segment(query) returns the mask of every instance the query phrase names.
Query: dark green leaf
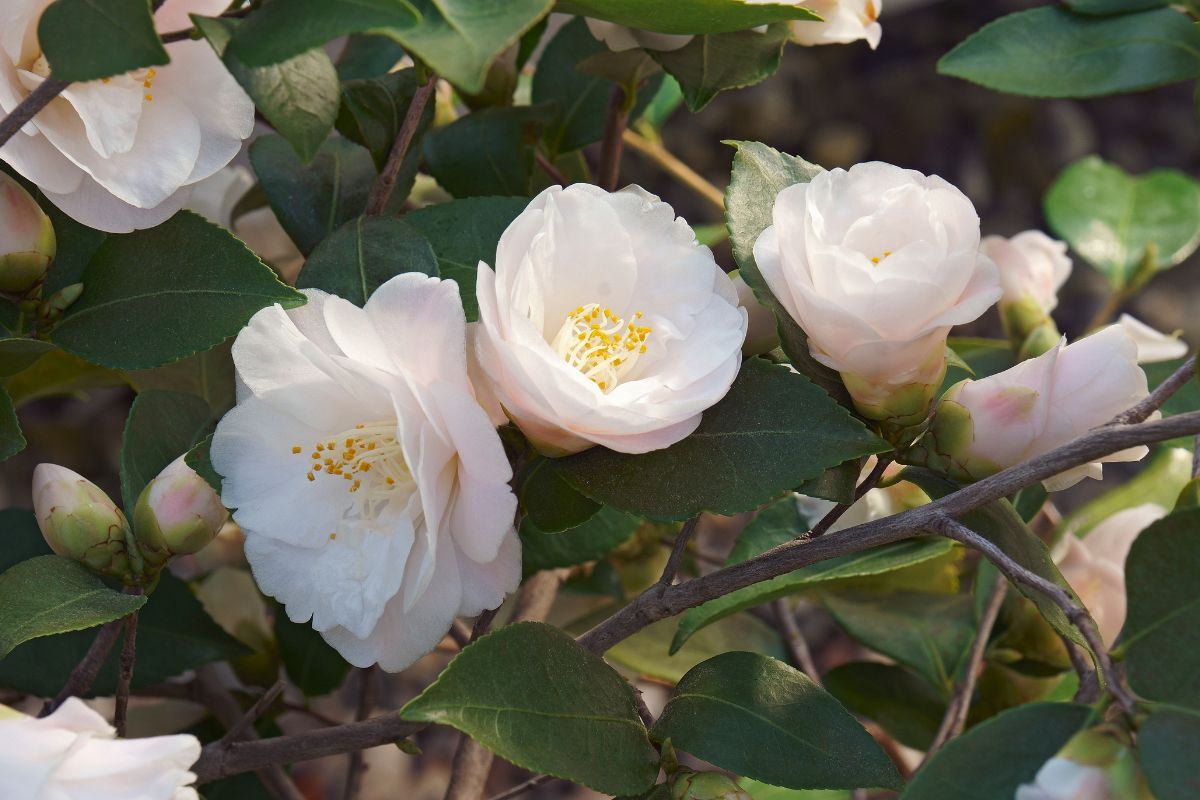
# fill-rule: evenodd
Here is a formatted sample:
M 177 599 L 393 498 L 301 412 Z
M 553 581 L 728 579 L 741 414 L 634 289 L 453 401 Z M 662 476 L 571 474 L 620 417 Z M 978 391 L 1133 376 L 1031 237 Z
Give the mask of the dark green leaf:
M 599 558 L 629 539 L 641 524 L 639 518 L 611 508 L 603 507 L 580 525 L 556 533 L 542 530 L 528 517 L 523 520 L 519 531 L 522 543 L 523 572 L 528 575 L 541 570 L 572 566 Z
M 682 34 L 715 33 L 737 31 L 769 23 L 797 19 L 816 19 L 809 10 L 790 2 L 766 3 L 748 3 L 743 0 L 689 0 L 685 2 L 647 2 L 643 0 L 565 0 L 559 3 L 559 10 L 614 22 L 630 27 L 662 32 Z
M 946 704 L 942 695 L 930 684 L 905 668 L 896 665 L 865 661 L 843 664 L 823 676 L 823 684 L 829 692 L 851 711 L 874 720 L 902 744 L 920 750 L 927 750 L 934 737 L 944 716 Z
M 430 243 L 438 262 L 440 275 L 444 278 L 454 279 L 459 286 L 468 322 L 478 319 L 478 307 L 475 295 L 477 265 L 481 261 L 494 266 L 497 246 L 501 235 L 512 221 L 528 204 L 528 198 L 492 197 L 462 199 L 418 209 L 406 215 L 406 221 L 418 229 Z
M 193 395 L 161 391 L 149 391 L 138 395 L 131 407 L 125 427 L 121 456 L 121 479 L 124 508 L 131 511 L 146 484 L 174 460 L 188 451 L 207 435 L 212 423 L 211 412 L 207 403 Z
M 1081 13 L 1103 15 L 1124 13 L 1162 7 L 1169 4 L 1171 0 L 1064 0 L 1065 4 L 1074 11 Z
M 404 0 L 270 0 L 255 10 L 239 28 L 230 45 L 230 52 L 250 66 L 262 66 L 281 62 L 342 35 L 366 31 L 395 32 L 391 30 L 415 26 L 421 19 L 415 8 Z
M 561 777 L 609 794 L 635 794 L 649 788 L 658 773 L 658 761 L 638 714 L 632 687 L 601 659 L 585 650 L 562 631 L 542 623 L 520 623 L 504 627 L 476 641 L 456 656 L 433 684 L 401 710 L 401 716 L 409 720 L 433 722 L 457 728 L 503 758 L 528 769 Z
M 437 276 L 438 264 L 428 242 L 412 225 L 399 218 L 378 216 L 369 218 L 360 216 L 348 222 L 317 246 L 305 263 L 296 281 L 297 288 L 317 288 L 339 296 L 361 307 L 380 285 L 399 274 L 413 272 Z
M 0 388 L 0 461 L 7 459 L 23 450 L 26 445 L 15 411 L 12 399 L 4 388 Z
M 560 532 L 583 524 L 600 509 L 602 505 L 581 494 L 564 479 L 549 459 L 538 458 L 525 469 L 520 485 L 519 493 L 522 507 L 528 520 L 537 528 L 546 533 Z
M 834 502 L 850 504 L 854 502 L 854 494 L 861 471 L 862 463 L 860 459 L 852 459 L 829 469 L 816 478 L 804 482 L 795 488 L 801 494 Z
M 1041 97 L 1087 97 L 1140 90 L 1200 76 L 1200 34 L 1186 15 L 1167 8 L 1111 17 L 1079 16 L 1052 4 L 1004 16 L 969 37 L 939 61 L 938 72 L 968 80 L 998 91 Z
M 234 367 L 231 352 L 232 341 L 228 342 L 211 349 L 179 361 L 153 369 L 128 371 L 127 376 L 135 391 L 160 390 L 194 395 L 203 399 L 208 404 L 214 423 L 235 403 Z
M 310 164 L 302 164 L 287 141 L 276 134 L 257 138 L 249 148 L 250 160 L 279 222 L 303 254 L 309 255 L 321 241 L 346 222 L 362 214 L 376 171 L 371 156 L 364 148 L 342 139 L 327 140 Z
M 488 108 L 465 116 L 446 126 L 431 132 L 424 138 L 424 152 L 429 172 L 443 188 L 456 197 L 491 195 L 528 195 L 534 164 L 534 148 L 540 130 L 551 115 L 545 107 L 527 107 Z
M 91 628 L 125 616 L 144 605 L 147 597 L 124 594 L 111 588 L 80 564 L 63 556 L 47 555 L 23 561 L 0 574 L 0 607 L 5 608 L 0 620 L 0 659 L 4 658 L 18 645 L 35 638 Z
M 1092 712 L 1087 706 L 1058 703 L 1033 703 L 1007 711 L 977 726 L 958 738 L 952 739 L 914 778 L 901 800 L 1012 800 L 1019 786 L 1032 782 L 1038 770 L 1066 744 L 1088 721 Z
M 279 63 L 253 67 L 247 65 L 225 47 L 237 27 L 237 21 L 213 19 L 193 16 L 193 20 L 219 55 L 230 72 L 254 102 L 257 108 L 267 120 L 295 149 L 302 162 L 309 162 L 332 129 L 340 104 L 340 91 L 338 75 L 328 55 L 319 48 L 308 50 Z
M 599 446 L 555 462 L 566 478 L 593 499 L 654 519 L 681 519 L 705 510 L 726 515 L 746 511 L 848 459 L 885 450 L 888 446 L 802 375 L 758 359 L 748 359 L 723 401 L 704 412 L 700 425 L 692 435 L 668 448 L 640 455 L 619 454 Z
M 1156 711 L 1139 726 L 1137 738 L 1137 756 L 1155 800 L 1192 800 L 1200 795 L 1200 764 L 1195 756 L 1200 752 L 1200 715 L 1182 710 L 1163 708 Z
M 337 118 L 337 128 L 345 137 L 369 149 L 377 168 L 382 169 L 389 155 L 419 84 L 415 70 L 409 68 L 375 78 L 346 82 L 342 88 L 341 108 Z M 409 194 L 421 159 L 421 139 L 433 120 L 435 103 L 429 102 L 425 108 L 398 174 L 394 196 L 405 197 Z
M 692 669 L 681 679 L 651 734 L 657 742 L 670 738 L 674 746 L 724 769 L 775 785 L 798 789 L 879 787 L 897 789 L 904 785 L 890 760 L 857 721 L 833 698 L 802 673 L 777 660 L 754 653 L 732 652 L 716 656 Z
M 1179 263 L 1192 253 L 1200 242 L 1200 184 L 1182 172 L 1171 170 L 1155 170 L 1140 176 L 1131 176 L 1119 167 L 1091 155 L 1064 169 L 1045 196 L 1045 213 L 1050 226 L 1082 257 L 1119 287 L 1128 284 L 1146 255 L 1147 247 L 1154 246 L 1152 269 L 1161 270 Z M 1178 16 L 1173 10 L 1160 13 Z
M 387 36 L 368 34 L 352 34 L 348 38 L 345 46 L 337 60 L 336 66 L 340 80 L 345 81 L 364 80 L 386 75 L 406 54 L 400 44 Z
M 333 649 L 309 623 L 297 623 L 290 621 L 282 607 L 277 607 L 274 616 L 274 631 L 280 657 L 289 678 L 308 698 L 327 695 L 342 685 L 351 666 Z
M 1137 537 L 1127 558 L 1125 569 L 1128 615 L 1120 637 L 1121 646 L 1127 653 L 1125 662 L 1131 686 L 1144 698 L 1200 710 L 1200 671 L 1197 656 L 1200 651 L 1200 565 L 1200 507 L 1176 512 L 1154 523 Z
M 220 495 L 222 491 L 222 477 L 216 472 L 211 463 L 210 453 L 212 438 L 210 434 L 191 448 L 186 454 L 185 463 L 195 471 Z
M 51 335 L 57 345 L 93 363 L 119 368 L 148 368 L 171 362 L 209 348 L 238 332 L 257 310 L 277 302 L 290 308 L 303 302 L 302 296 L 278 280 L 274 273 L 229 232 L 190 212 L 180 212 L 160 226 L 128 234 L 109 236 L 92 257 L 85 274 L 83 296 L 68 310 Z
M 38 40 L 55 78 L 70 82 L 83 82 L 120 74 L 145 67 L 165 65 L 170 59 L 155 31 L 149 0 L 56 0 L 42 12 L 38 27 Z
M 652 57 L 679 82 L 689 109 L 694 112 L 702 110 L 720 91 L 754 85 L 778 71 L 784 45 L 789 37 L 789 26 L 785 23 L 772 24 L 765 33 L 752 30 L 699 36 L 680 49 L 667 52 L 651 51 Z
M 22 371 L 39 359 L 49 351 L 54 349 L 54 345 L 46 341 L 26 338 L 6 338 L 0 340 L 0 377 L 7 377 Z

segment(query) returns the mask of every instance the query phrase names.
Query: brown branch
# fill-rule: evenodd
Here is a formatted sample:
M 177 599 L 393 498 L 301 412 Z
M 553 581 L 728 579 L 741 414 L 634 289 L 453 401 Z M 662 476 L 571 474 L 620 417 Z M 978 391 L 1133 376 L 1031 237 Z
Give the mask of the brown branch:
M 356 670 L 359 680 L 359 687 L 355 717 L 355 721 L 361 721 L 368 718 L 375 703 L 376 689 L 378 685 L 375 665 Z M 362 749 L 350 752 L 342 795 L 343 800 L 354 800 L 360 790 L 362 776 L 365 769 L 364 759 Z
M 614 86 L 610 98 L 607 110 L 605 130 L 601 146 L 601 157 L 597 177 L 598 184 L 607 191 L 615 191 L 618 185 L 624 132 L 628 122 L 629 111 L 625 90 L 620 86 Z
M 123 640 L 120 655 L 113 724 L 118 737 L 124 737 L 126 732 L 129 696 L 136 656 L 136 641 L 139 613 L 135 610 L 123 619 Z
M 0 121 L 0 146 L 4 145 L 27 123 L 66 88 L 70 83 L 52 77 L 48 77 L 19 103 L 11 112 Z
M 724 218 L 724 193 L 665 148 L 661 143 L 645 137 L 627 128 L 622 135 L 623 143 L 640 153 L 682 184 L 713 206 Z
M 250 709 L 243 714 L 234 725 L 229 728 L 219 742 L 227 745 L 232 742 L 242 739 L 247 730 L 259 719 L 282 692 L 285 686 L 284 680 L 280 679 L 258 697 Z
M 83 695 L 90 689 L 116 641 L 123 625 L 123 619 L 117 619 L 103 625 L 97 633 L 89 649 L 83 658 L 72 671 L 63 687 L 55 697 L 44 705 L 38 717 L 45 717 L 54 711 L 70 697 Z
M 1164 405 L 1166 401 L 1190 381 L 1194 379 L 1196 374 L 1196 356 L 1193 355 L 1173 373 L 1149 394 L 1145 399 L 1116 417 L 1109 423 L 1110 425 L 1139 423 L 1144 421 Z
M 535 149 L 535 160 L 537 164 L 548 177 L 560 186 L 564 187 L 568 186 L 570 182 L 563 172 L 556 167 L 539 149 Z
M 370 216 L 382 214 L 395 188 L 400 170 L 426 107 L 436 91 L 437 75 L 431 75 L 428 81 L 417 89 L 411 101 L 382 171 L 371 188 L 363 214 Z
M 975 636 L 971 644 L 962 679 L 951 697 L 939 729 L 925 755 L 923 763 L 927 762 L 946 742 L 962 733 L 966 724 L 974 691 L 990 637 L 1007 593 L 1008 582 L 998 575 L 979 621 Z
M 1073 698 L 1074 702 L 1089 705 L 1098 701 L 1103 693 L 1093 664 L 1085 649 L 1068 638 L 1060 634 L 1073 668 L 1079 678 L 1079 686 Z
M 685 521 L 676 537 L 662 573 L 655 585 L 661 593 L 671 586 L 677 574 L 685 551 L 689 542 L 695 531 L 699 521 L 699 515 L 692 517 Z
M 804 672 L 818 685 L 822 684 L 819 670 L 806 641 L 800 629 L 793 611 L 785 598 L 778 598 L 771 603 L 775 616 L 777 625 L 781 630 L 795 666 Z

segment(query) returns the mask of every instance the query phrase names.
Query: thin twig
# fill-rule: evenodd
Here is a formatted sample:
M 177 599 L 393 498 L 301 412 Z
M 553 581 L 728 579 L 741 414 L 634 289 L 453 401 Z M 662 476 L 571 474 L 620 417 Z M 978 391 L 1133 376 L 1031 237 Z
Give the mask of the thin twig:
M 540 149 L 535 149 L 535 160 L 537 164 L 554 182 L 563 187 L 567 187 L 570 183 L 569 179 L 542 153 Z
M 364 211 L 365 216 L 378 215 L 383 213 L 395 188 L 398 176 L 425 109 L 436 90 L 437 76 L 431 75 L 428 81 L 417 89 L 411 101 L 383 169 L 371 188 Z
M 555 778 L 550 775 L 538 775 L 518 785 L 493 796 L 487 800 L 511 800 Z
M 1192 477 L 1195 478 L 1200 477 L 1200 433 L 1194 439 L 1193 443 L 1194 447 L 1192 466 Z
M 226 744 L 242 739 L 245 733 L 266 711 L 279 695 L 283 692 L 285 685 L 283 680 L 279 678 L 274 684 L 261 694 L 251 707 L 240 717 L 236 723 L 229 728 L 219 742 Z
M 90 689 L 116 641 L 123 625 L 123 619 L 117 619 L 103 625 L 97 633 L 89 649 L 83 658 L 72 671 L 63 687 L 55 697 L 44 705 L 39 717 L 45 717 L 54 711 L 70 697 L 83 695 Z
M 724 564 L 724 559 L 704 551 L 699 548 L 691 548 L 689 551 L 694 558 L 705 563 L 718 568 Z M 673 549 L 676 541 L 668 537 L 660 537 L 658 541 L 663 546 L 669 549 Z
M 356 670 L 359 682 L 355 721 L 368 719 L 374 706 L 377 684 L 376 666 L 372 666 Z M 342 795 L 343 800 L 354 800 L 360 790 L 362 777 L 365 767 L 363 751 L 358 750 L 350 752 Z
M 650 160 L 675 179 L 713 206 L 720 214 L 724 214 L 724 196 L 723 192 L 666 149 L 660 142 L 649 139 L 630 129 L 626 129 L 622 135 L 624 143 Z
M 1129 424 L 1143 422 L 1164 405 L 1166 401 L 1190 381 L 1196 378 L 1196 356 L 1193 355 L 1173 373 L 1157 387 L 1142 401 L 1114 418 L 1108 425 Z
M 1081 646 L 1060 634 L 1075 673 L 1079 676 L 1079 686 L 1073 698 L 1074 702 L 1089 705 L 1100 699 L 1102 691 L 1092 660 Z
M 786 598 L 778 598 L 771 603 L 775 616 L 777 625 L 780 629 L 791 654 L 795 665 L 818 685 L 822 683 L 819 670 L 792 610 Z
M 1012 582 L 1022 584 L 1043 594 L 1059 608 L 1079 631 L 1093 652 L 1098 668 L 1105 679 L 1108 690 L 1126 712 L 1132 714 L 1136 709 L 1136 701 L 1123 683 L 1123 677 L 1117 671 L 1095 624 L 1086 610 L 1062 587 L 1030 571 L 1018 563 L 990 541 L 956 520 L 947 516 L 943 516 L 935 520 L 933 527 L 942 535 L 955 540 L 980 552 L 990 561 Z
M 619 181 L 620 165 L 624 132 L 628 121 L 629 110 L 625 90 L 620 85 L 615 85 L 612 90 L 607 110 L 605 130 L 601 146 L 601 157 L 597 177 L 598 184 L 607 191 L 615 191 Z
M 962 678 L 951 697 L 941 724 L 924 758 L 925 763 L 948 741 L 961 734 L 965 727 L 974 691 L 990 637 L 1007 593 L 1008 582 L 998 575 L 982 613 L 975 636 L 970 647 Z
M 660 592 L 671 586 L 679 570 L 683 555 L 687 548 L 688 543 L 695 531 L 699 521 L 699 515 L 690 518 L 683 524 L 676 538 L 663 571 L 656 584 Z
M 0 146 L 2 146 L 39 112 L 65 89 L 70 83 L 49 76 L 29 94 L 6 116 L 0 122 Z
M 875 465 L 865 479 L 854 489 L 853 500 L 849 503 L 840 503 L 835 506 L 807 532 L 801 534 L 799 538 L 812 539 L 823 536 L 850 507 L 878 484 L 884 472 L 892 462 L 891 458 L 879 457 Z
M 123 620 L 123 640 L 120 655 L 113 724 L 118 737 L 124 737 L 126 733 L 128 705 L 136 655 L 136 641 L 139 612 L 135 610 Z

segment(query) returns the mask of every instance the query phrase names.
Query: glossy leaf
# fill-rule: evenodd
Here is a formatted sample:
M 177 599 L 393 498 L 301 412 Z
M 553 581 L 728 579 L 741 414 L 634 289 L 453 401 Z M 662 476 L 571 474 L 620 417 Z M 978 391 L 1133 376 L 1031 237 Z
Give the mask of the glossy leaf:
M 250 66 L 261 66 L 279 63 L 345 34 L 376 30 L 388 32 L 417 25 L 421 15 L 405 0 L 271 0 L 255 10 L 240 28 L 230 44 L 230 52 Z
M 946 702 L 944 696 L 929 683 L 905 668 L 892 664 L 862 661 L 843 664 L 823 676 L 823 684 L 828 691 L 852 712 L 873 719 L 900 743 L 918 750 L 926 750 L 934 738 L 945 713 Z
M 121 477 L 122 495 L 125 509 L 132 510 L 144 487 L 176 458 L 187 453 L 194 445 L 206 436 L 213 422 L 210 408 L 203 399 L 193 395 L 161 391 L 148 391 L 138 395 L 131 407 L 125 427 L 121 453 Z
M 773 24 L 764 32 L 752 30 L 698 36 L 682 48 L 668 52 L 650 51 L 653 58 L 679 82 L 689 109 L 694 112 L 700 111 L 721 91 L 749 86 L 760 82 L 778 71 L 784 45 L 791 34 L 786 23 Z
M 1136 744 L 1137 758 L 1155 800 L 1194 800 L 1200 787 L 1200 764 L 1195 756 L 1200 752 L 1200 714 L 1164 707 L 1154 712 L 1139 726 Z
M 1055 5 L 1047 5 L 1004 16 L 969 37 L 938 62 L 939 73 L 962 78 L 999 91 L 1041 97 L 1087 97 L 1140 90 L 1200 77 L 1200 34 L 1186 15 L 1169 8 L 1108 17 L 1078 15 Z
M 37 27 L 37 39 L 55 78 L 70 82 L 90 81 L 139 69 L 168 63 L 169 57 L 156 32 L 148 0 L 106 0 L 102 3 L 91 0 L 57 0 L 45 8 Z
M 528 465 L 521 477 L 518 494 L 527 519 L 543 532 L 552 533 L 574 528 L 584 523 L 601 508 L 600 504 L 581 494 L 563 478 L 549 459 L 539 458 Z
M 791 2 L 769 2 L 747 3 L 742 0 L 690 0 L 686 3 L 674 2 L 647 2 L 643 0 L 566 0 L 559 3 L 560 9 L 572 13 L 619 23 L 628 27 L 670 33 L 684 34 L 715 33 L 737 31 L 779 21 L 816 18 L 809 10 Z
M 523 520 L 519 531 L 522 543 L 523 572 L 528 575 L 541 570 L 578 565 L 601 557 L 630 538 L 642 522 L 639 518 L 608 507 L 602 507 L 587 519 L 576 526 L 557 532 L 543 531 L 528 516 Z
M 556 461 L 556 466 L 571 483 L 596 500 L 653 519 L 682 519 L 704 510 L 727 515 L 749 510 L 833 466 L 854 457 L 883 451 L 887 445 L 804 376 L 758 359 L 748 359 L 723 401 L 705 411 L 699 427 L 692 435 L 671 447 L 641 455 L 620 454 L 598 447 Z
M 277 279 L 274 273 L 229 232 L 190 212 L 180 212 L 160 226 L 128 234 L 109 236 L 92 257 L 85 272 L 83 294 L 56 325 L 51 339 L 65 350 L 94 363 L 115 368 L 148 368 L 168 363 L 210 348 L 239 331 L 256 311 L 275 302 L 291 308 L 302 303 L 303 297 Z
M 447 725 L 459 729 L 501 757 L 527 769 L 562 777 L 609 794 L 635 794 L 650 788 L 658 772 L 658 760 L 639 717 L 632 688 L 613 669 L 561 631 L 543 623 L 518 623 L 498 629 L 465 648 L 424 692 L 400 710 L 403 718 Z
M 400 44 L 387 36 L 376 34 L 351 34 L 347 39 L 346 45 L 337 59 L 336 66 L 340 80 L 345 81 L 365 80 L 385 75 L 404 58 L 404 50 Z
M 715 657 L 690 670 L 679 682 L 651 733 L 656 741 L 669 740 L 677 748 L 737 774 L 789 788 L 899 788 L 904 784 L 892 763 L 862 726 L 833 698 L 802 673 L 775 659 L 754 653 L 730 652 Z
M 319 244 L 306 261 L 296 280 L 296 288 L 316 288 L 339 296 L 361 307 L 380 285 L 399 274 L 413 272 L 438 276 L 438 265 L 428 241 L 411 225 L 402 219 L 391 217 L 366 217 L 360 216 L 348 222 Z
M 490 108 L 467 115 L 427 135 L 424 140 L 424 152 L 429 172 L 443 188 L 458 198 L 488 195 L 524 196 L 529 194 L 534 164 L 534 147 L 541 128 L 551 116 L 549 109 L 536 107 L 511 107 L 507 108 Z
M 1170 4 L 1170 0 L 1064 0 L 1065 5 L 1074 11 L 1081 13 L 1102 15 L 1127 13 L 1133 11 L 1139 11 L 1166 6 Z

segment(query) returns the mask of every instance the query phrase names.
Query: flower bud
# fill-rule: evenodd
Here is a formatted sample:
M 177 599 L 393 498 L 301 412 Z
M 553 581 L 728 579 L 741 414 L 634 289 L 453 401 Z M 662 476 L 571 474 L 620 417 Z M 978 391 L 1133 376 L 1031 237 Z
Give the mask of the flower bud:
M 1039 770 L 1032 783 L 1019 786 L 1014 800 L 1075 800 L 1082 797 L 1091 800 L 1149 800 L 1153 799 L 1137 761 L 1130 748 L 1113 733 L 1097 728 L 1078 734 L 1070 740 L 1060 753 L 1046 762 Z
M 670 800 L 753 800 L 732 778 L 717 772 L 694 772 L 682 768 L 672 779 Z
M 11 293 L 25 293 L 43 279 L 56 251 L 56 239 L 52 223 L 33 198 L 10 176 L 0 173 L 0 291 Z
M 195 553 L 213 540 L 227 519 L 228 513 L 217 494 L 203 477 L 186 464 L 184 456 L 179 456 L 143 489 L 133 512 L 134 531 L 140 551 L 148 563 L 160 566 L 173 556 Z
M 107 495 L 97 486 L 73 471 L 54 464 L 42 463 L 34 470 L 32 491 L 36 517 L 44 538 L 55 553 L 77 560 L 94 571 L 129 582 L 138 571 L 135 567 L 138 558 L 129 553 L 130 532 L 126 518 Z
M 764 354 L 780 346 L 780 341 L 776 321 L 771 310 L 759 302 L 751 289 L 741 276 L 739 270 L 728 273 L 737 294 L 739 305 L 747 311 L 748 325 L 746 337 L 742 347 L 743 356 L 749 357 Z
M 981 251 L 995 262 L 998 269 L 1002 292 L 999 305 L 1002 322 L 1006 331 L 1023 358 L 1039 356 L 1055 345 L 1061 336 L 1049 313 L 1058 305 L 1057 293 L 1071 273 L 1072 263 L 1067 254 L 1067 245 L 1035 230 L 1029 230 L 1008 239 L 998 236 L 986 236 L 981 243 Z

